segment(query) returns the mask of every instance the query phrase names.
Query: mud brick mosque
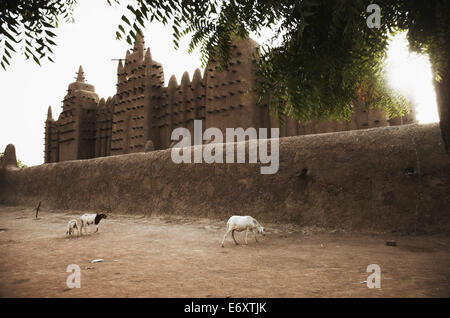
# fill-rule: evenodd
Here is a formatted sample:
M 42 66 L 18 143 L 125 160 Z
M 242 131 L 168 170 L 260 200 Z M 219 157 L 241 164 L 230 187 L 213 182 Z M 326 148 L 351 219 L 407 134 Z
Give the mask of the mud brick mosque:
M 268 105 L 258 105 L 256 96 L 246 93 L 256 82 L 255 70 L 256 64 L 253 54 L 258 44 L 251 39 L 236 41 L 232 48 L 232 55 L 227 70 L 219 71 L 217 62 L 213 61 L 207 66 L 203 73 L 197 68 L 191 81 L 188 72 L 183 73 L 180 85 L 174 75 L 169 79 L 168 87 L 164 86 L 164 74 L 162 65 L 153 60 L 149 48 L 145 49 L 145 44 L 143 38 L 137 38 L 132 53 L 127 50 L 124 64 L 120 59 L 117 70 L 117 91 L 114 96 L 100 99 L 93 85 L 86 83 L 83 68 L 79 68 L 76 81 L 70 84 L 63 102 L 62 111 L 57 120 L 53 119 L 50 106 L 45 126 L 45 163 L 100 157 L 169 148 L 173 144 L 170 137 L 173 130 L 178 127 L 187 127 L 193 135 L 193 121 L 199 119 L 203 121 L 203 128 L 216 127 L 225 132 L 225 128 L 269 128 L 278 127 L 277 120 L 270 115 Z M 288 136 L 323 133 L 413 123 L 415 120 L 413 111 L 407 116 L 390 119 L 380 110 L 366 109 L 362 103 L 354 106 L 353 120 L 349 122 L 329 121 L 318 121 L 306 124 L 287 117 L 284 124 L 280 129 L 280 137 Z

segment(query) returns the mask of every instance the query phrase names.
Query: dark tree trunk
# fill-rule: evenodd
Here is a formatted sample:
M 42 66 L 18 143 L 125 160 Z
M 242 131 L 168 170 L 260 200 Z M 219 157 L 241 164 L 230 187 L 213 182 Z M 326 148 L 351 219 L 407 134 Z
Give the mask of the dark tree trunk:
M 440 121 L 441 134 L 444 142 L 446 152 L 449 154 L 450 146 L 450 25 L 448 22 L 448 17 L 450 13 L 450 6 L 447 1 L 441 0 L 436 2 L 435 21 L 435 29 L 433 33 L 433 39 L 430 48 L 430 58 L 432 62 L 438 64 L 432 69 L 436 68 L 439 69 L 440 81 L 436 81 L 436 74 L 434 72 L 434 84 L 437 100 L 437 104 Z
M 447 66 L 442 74 L 442 78 L 439 82 L 434 79 L 434 85 L 436 93 L 438 110 L 440 121 L 441 134 L 444 142 L 447 153 L 449 153 L 450 147 L 450 67 Z

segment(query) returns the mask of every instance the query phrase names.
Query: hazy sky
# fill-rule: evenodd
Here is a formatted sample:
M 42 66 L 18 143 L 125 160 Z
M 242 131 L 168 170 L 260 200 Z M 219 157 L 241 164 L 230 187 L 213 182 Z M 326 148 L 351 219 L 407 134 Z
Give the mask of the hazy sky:
M 0 153 L 10 143 L 15 145 L 18 159 L 28 165 L 42 164 L 44 160 L 44 132 L 48 106 L 51 105 L 54 119 L 58 118 L 68 85 L 74 81 L 79 65 L 83 66 L 87 82 L 94 85 L 98 96 L 106 98 L 115 94 L 117 62 L 110 59 L 124 58 L 126 50 L 130 48 L 126 41 L 115 41 L 115 33 L 121 16 L 125 11 L 120 8 L 107 6 L 106 0 L 80 0 L 74 11 L 75 23 L 61 25 L 56 31 L 57 36 L 53 59 L 55 63 L 43 61 L 41 68 L 31 60 L 26 61 L 24 56 L 15 56 L 6 72 L 0 69 Z M 152 58 L 163 65 L 166 84 L 171 75 L 175 74 L 179 82 L 184 71 L 188 71 L 192 79 L 195 69 L 201 66 L 199 51 L 189 54 L 187 52 L 188 38 L 183 39 L 177 52 L 173 47 L 171 27 L 165 27 L 159 24 L 153 24 L 144 31 L 146 46 L 151 48 Z M 422 59 L 418 62 L 422 66 L 416 67 L 405 59 L 405 43 L 396 47 L 396 55 L 404 57 L 390 59 L 394 63 L 392 77 L 398 88 L 416 92 L 422 99 L 423 110 L 418 109 L 419 115 L 423 117 L 423 122 L 436 121 L 435 99 L 431 86 L 431 77 L 427 79 L 427 61 Z M 421 83 L 412 81 L 415 77 L 421 79 Z M 401 75 L 408 69 L 406 77 Z M 262 39 L 254 39 L 261 43 Z M 423 89 L 427 93 L 420 93 Z

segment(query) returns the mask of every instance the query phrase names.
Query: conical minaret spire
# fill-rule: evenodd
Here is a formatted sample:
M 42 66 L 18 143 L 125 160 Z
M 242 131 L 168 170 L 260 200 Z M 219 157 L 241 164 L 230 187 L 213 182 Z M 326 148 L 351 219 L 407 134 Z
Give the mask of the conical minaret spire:
M 48 109 L 47 120 L 53 120 L 52 111 L 51 106 L 49 106 Z
M 85 78 L 84 71 L 81 65 L 80 64 L 79 69 L 77 73 L 77 82 L 83 82 L 83 83 L 85 82 Z
M 150 62 L 152 61 L 152 57 L 151 53 L 150 48 L 147 48 L 146 50 L 145 57 L 146 61 Z
M 143 55 L 145 47 L 145 42 L 143 36 L 142 36 L 138 33 L 137 32 L 135 39 L 134 47 L 134 51 L 137 51 L 142 53 L 142 55 Z
M 147 75 L 151 75 L 152 70 L 152 66 L 153 62 L 152 63 L 152 58 L 150 50 L 150 48 L 147 48 L 145 54 L 144 60 L 146 67 L 146 73 Z

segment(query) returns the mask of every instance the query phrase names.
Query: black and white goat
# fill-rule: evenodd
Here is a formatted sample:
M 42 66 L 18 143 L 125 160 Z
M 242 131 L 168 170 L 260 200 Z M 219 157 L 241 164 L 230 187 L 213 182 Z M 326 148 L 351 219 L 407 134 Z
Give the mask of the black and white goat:
M 234 236 L 234 231 L 242 232 L 242 231 L 246 230 L 245 243 L 248 244 L 248 234 L 250 231 L 254 233 L 256 242 L 258 242 L 256 235 L 258 233 L 265 235 L 264 231 L 264 227 L 261 226 L 257 220 L 250 216 L 233 216 L 228 219 L 227 225 L 227 230 L 223 238 L 222 247 L 224 247 L 224 242 L 229 232 L 231 232 L 234 241 L 237 246 L 238 244 Z
M 98 232 L 99 221 L 100 222 L 104 217 L 106 220 L 107 216 L 106 214 L 87 214 L 87 213 L 81 216 L 81 226 L 80 231 L 82 231 L 84 227 L 86 235 L 87 233 L 87 227 L 90 225 L 95 224 L 96 226 L 96 231 L 94 232 Z

